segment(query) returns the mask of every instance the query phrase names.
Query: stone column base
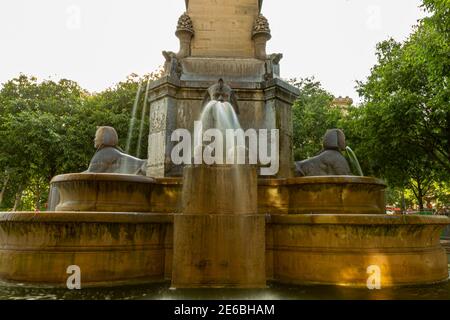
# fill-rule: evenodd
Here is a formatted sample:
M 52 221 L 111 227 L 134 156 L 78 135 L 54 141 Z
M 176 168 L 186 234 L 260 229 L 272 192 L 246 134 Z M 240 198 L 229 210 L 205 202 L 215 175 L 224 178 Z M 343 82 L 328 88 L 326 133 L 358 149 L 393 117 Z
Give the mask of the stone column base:
M 177 214 L 174 218 L 174 248 L 172 282 L 172 288 L 222 288 L 226 287 L 239 288 L 266 288 L 265 257 L 265 217 L 261 215 L 207 215 Z

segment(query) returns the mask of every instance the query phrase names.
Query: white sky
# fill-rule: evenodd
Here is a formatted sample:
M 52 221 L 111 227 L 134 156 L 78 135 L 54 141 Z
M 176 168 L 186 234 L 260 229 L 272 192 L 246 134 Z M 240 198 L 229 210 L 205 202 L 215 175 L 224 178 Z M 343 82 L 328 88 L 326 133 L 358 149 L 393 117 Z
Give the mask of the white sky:
M 161 54 L 162 50 L 178 51 L 178 40 L 174 34 L 178 17 L 184 12 L 184 0 L 0 0 L 0 84 L 16 76 L 21 72 L 41 78 L 68 78 L 76 81 L 83 87 L 91 91 L 100 91 L 124 79 L 133 72 L 141 75 L 153 71 L 163 64 L 164 59 Z M 270 21 L 273 36 L 268 47 L 268 53 L 279 52 L 285 54 L 281 64 L 282 78 L 314 76 L 321 81 L 325 88 L 337 96 L 350 96 L 356 100 L 355 81 L 364 79 L 376 61 L 374 52 L 376 43 L 392 36 L 397 40 L 404 40 L 423 13 L 419 8 L 420 0 L 264 0 L 263 13 Z

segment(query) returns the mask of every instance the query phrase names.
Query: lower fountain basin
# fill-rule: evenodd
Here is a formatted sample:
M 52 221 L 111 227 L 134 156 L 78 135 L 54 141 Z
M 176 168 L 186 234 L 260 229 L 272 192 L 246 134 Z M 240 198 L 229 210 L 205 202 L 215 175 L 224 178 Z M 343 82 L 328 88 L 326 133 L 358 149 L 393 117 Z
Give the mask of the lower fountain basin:
M 0 279 L 4 281 L 48 285 L 56 287 L 65 287 L 68 278 L 67 267 L 74 265 L 79 266 L 81 271 L 81 287 L 163 282 L 165 278 L 166 259 L 171 262 L 171 256 L 166 256 L 166 246 L 172 244 L 172 216 L 138 213 L 47 212 L 43 213 L 19 212 L 17 213 L 0 213 Z
M 287 284 L 315 284 L 366 287 L 368 276 L 367 267 L 374 265 L 381 269 L 381 287 L 438 283 L 448 279 L 447 256 L 439 241 L 440 235 L 445 226 L 450 224 L 450 219 L 444 216 L 331 215 L 267 215 L 265 240 L 266 280 Z M 21 212 L 17 213 L 0 213 L 0 280 L 4 281 L 65 287 L 68 277 L 67 268 L 72 265 L 80 266 L 82 287 L 161 282 L 172 279 L 173 239 L 174 218 L 171 214 L 67 212 Z
M 381 287 L 438 283 L 449 278 L 446 251 L 440 244 L 440 234 L 443 228 L 450 223 L 450 219 L 444 216 L 404 216 L 372 215 L 332 215 L 273 215 L 269 224 L 266 239 L 268 256 L 273 260 L 273 279 L 279 283 L 338 285 L 360 287 L 366 287 L 370 275 L 367 270 L 372 266 L 380 267 Z

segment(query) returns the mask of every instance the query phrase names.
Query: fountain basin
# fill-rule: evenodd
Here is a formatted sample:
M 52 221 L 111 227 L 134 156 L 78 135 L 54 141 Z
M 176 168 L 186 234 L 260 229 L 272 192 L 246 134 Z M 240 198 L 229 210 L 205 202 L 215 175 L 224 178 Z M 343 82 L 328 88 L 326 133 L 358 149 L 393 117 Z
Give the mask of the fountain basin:
M 185 227 L 192 235 L 191 241 L 201 242 L 205 234 L 216 234 L 229 247 L 241 239 L 218 233 L 217 226 L 224 221 L 233 233 L 248 224 L 247 230 L 265 230 L 265 239 L 259 236 L 238 246 L 237 254 L 255 254 L 255 243 L 259 245 L 262 240 L 266 258 L 258 258 L 261 266 L 266 265 L 266 279 L 285 284 L 317 284 L 365 287 L 368 277 L 367 268 L 372 265 L 379 265 L 381 272 L 381 283 L 383 287 L 406 285 L 429 284 L 448 280 L 447 256 L 444 248 L 439 244 L 440 233 L 450 222 L 449 218 L 442 216 L 333 215 L 267 215 L 265 224 L 255 215 L 191 215 L 175 214 L 180 219 L 177 229 Z M 68 265 L 78 265 L 81 269 L 82 287 L 97 286 L 112 286 L 166 281 L 173 278 L 174 236 L 174 216 L 165 214 L 127 213 L 49 212 L 42 213 L 20 212 L 16 213 L 0 213 L 0 279 L 4 281 L 65 287 L 68 276 L 66 272 Z M 178 237 L 175 246 L 187 251 L 194 249 L 186 243 L 180 242 Z M 214 246 L 217 257 L 223 257 L 222 245 Z M 199 222 L 207 226 L 200 234 L 194 228 Z M 242 277 L 233 271 L 233 277 Z
M 383 181 L 369 177 L 343 176 L 322 176 L 320 177 L 302 177 L 286 179 L 260 179 L 258 187 L 258 209 L 260 213 L 271 214 L 385 214 L 385 195 L 384 191 L 386 187 Z
M 173 287 L 264 287 L 265 279 L 287 284 L 324 284 L 365 287 L 368 279 L 367 268 L 373 265 L 380 267 L 382 287 L 415 284 L 427 284 L 444 281 L 448 278 L 447 256 L 439 241 L 442 230 L 450 223 L 448 217 L 426 216 L 384 216 L 384 183 L 376 178 L 337 176 L 282 179 L 257 179 L 253 168 L 243 168 L 241 173 L 228 166 L 186 167 L 185 178 L 163 178 L 159 179 L 113 174 L 81 174 L 58 176 L 51 183 L 62 197 L 57 208 L 64 212 L 0 214 L 0 276 L 1 280 L 64 285 L 67 278 L 66 269 L 69 265 L 79 265 L 82 269 L 84 285 L 116 285 L 120 283 L 172 280 Z M 110 209 L 109 213 L 83 211 L 100 211 Z M 144 213 L 120 213 L 128 210 Z M 238 176 L 244 179 L 234 181 Z
M 369 276 L 367 268 L 374 265 L 381 269 L 381 283 L 382 287 L 405 285 L 429 284 L 448 280 L 447 254 L 440 244 L 440 234 L 443 228 L 450 223 L 450 219 L 443 216 L 414 216 L 348 215 L 330 214 L 332 215 L 273 215 L 267 227 L 266 239 L 268 256 L 273 260 L 273 277 L 276 282 L 295 284 L 322 284 L 366 287 Z
M 151 212 L 151 199 L 152 185 L 155 180 L 151 178 L 133 175 L 119 174 L 96 174 L 82 173 L 80 174 L 69 174 L 56 176 L 51 182 L 52 188 L 56 188 L 59 192 L 59 202 L 56 206 L 55 211 L 85 211 L 108 212 Z
M 385 183 L 381 180 L 369 177 L 343 176 L 325 176 L 321 177 L 304 177 L 287 179 L 286 184 L 289 190 L 289 214 L 385 214 Z
M 81 270 L 81 287 L 154 282 L 164 281 L 165 275 L 167 243 L 172 243 L 170 230 L 174 219 L 168 215 L 136 213 L 124 213 L 48 212 L 36 214 L 30 212 L 0 213 L 0 280 L 7 281 L 49 285 L 57 287 L 65 287 L 67 279 L 70 275 L 65 272 L 70 265 L 78 265 Z
M 327 176 L 329 177 L 306 177 L 286 179 L 258 179 L 258 214 L 385 214 L 384 190 L 386 186 L 381 180 L 367 177 Z M 55 177 L 52 181 L 52 190 L 58 190 L 61 195 L 60 201 L 55 210 L 60 211 L 140 212 L 169 213 L 181 213 L 183 207 L 181 202 L 183 183 L 182 178 L 149 178 L 136 176 L 116 174 L 69 174 Z M 236 213 L 241 209 L 235 207 Z M 202 184 L 198 184 L 199 188 L 203 188 Z M 197 200 L 203 200 L 200 196 Z

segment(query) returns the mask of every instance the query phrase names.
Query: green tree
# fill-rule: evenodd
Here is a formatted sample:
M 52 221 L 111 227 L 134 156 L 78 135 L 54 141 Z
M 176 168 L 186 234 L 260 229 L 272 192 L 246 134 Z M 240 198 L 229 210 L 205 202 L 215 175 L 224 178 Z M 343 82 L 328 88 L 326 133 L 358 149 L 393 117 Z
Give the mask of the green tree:
M 437 181 L 450 180 L 450 91 L 448 86 L 450 71 L 450 49 L 448 39 L 448 24 L 444 27 L 443 20 L 448 19 L 447 14 L 450 6 L 448 1 L 424 1 L 425 7 L 431 10 L 431 16 L 421 21 L 407 41 L 400 43 L 390 39 L 381 43 L 377 47 L 378 62 L 372 69 L 367 81 L 358 83 L 358 91 L 365 101 L 360 109 L 353 112 L 350 116 L 354 122 L 351 131 L 354 136 L 359 136 L 358 151 L 366 159 L 372 172 L 385 178 L 393 186 L 407 188 L 413 192 L 421 209 L 424 207 L 424 198 L 432 191 L 432 187 Z
M 54 81 L 48 80 L 39 83 L 35 77 L 20 76 L 5 83 L 0 91 L 0 172 L 4 173 L 2 177 L 2 195 L 0 205 L 17 208 L 20 204 L 21 196 L 28 188 L 32 186 L 35 198 L 33 202 L 39 209 L 41 201 L 45 198 L 50 178 L 58 172 L 58 164 L 62 162 L 60 154 L 64 132 L 61 126 L 61 119 L 68 117 L 77 112 L 87 92 L 80 88 L 75 82 L 67 80 Z
M 343 116 L 342 111 L 337 108 L 332 108 L 331 106 L 334 98 L 332 94 L 323 89 L 321 84 L 313 78 L 299 79 L 301 80 L 294 79 L 289 82 L 300 89 L 300 95 L 294 104 L 293 109 L 293 134 L 294 156 L 296 161 L 305 159 L 316 155 L 322 148 L 322 139 L 327 129 L 337 128 L 339 121 Z
M 0 88 L 0 207 L 26 210 L 41 209 L 47 198 L 48 188 L 51 178 L 58 174 L 85 171 L 94 152 L 93 141 L 97 126 L 112 126 L 117 129 L 122 147 L 126 145 L 134 101 L 139 87 L 141 88 L 138 100 L 130 153 L 136 154 L 139 135 L 141 131 L 141 155 L 147 154 L 148 110 L 143 108 L 147 83 L 158 78 L 161 74 L 153 73 L 142 77 L 132 75 L 115 86 L 97 94 L 90 94 L 73 81 L 63 79 L 57 82 L 50 80 L 39 82 L 36 78 L 22 75 L 7 82 Z M 147 112 L 140 117 L 143 111 Z

